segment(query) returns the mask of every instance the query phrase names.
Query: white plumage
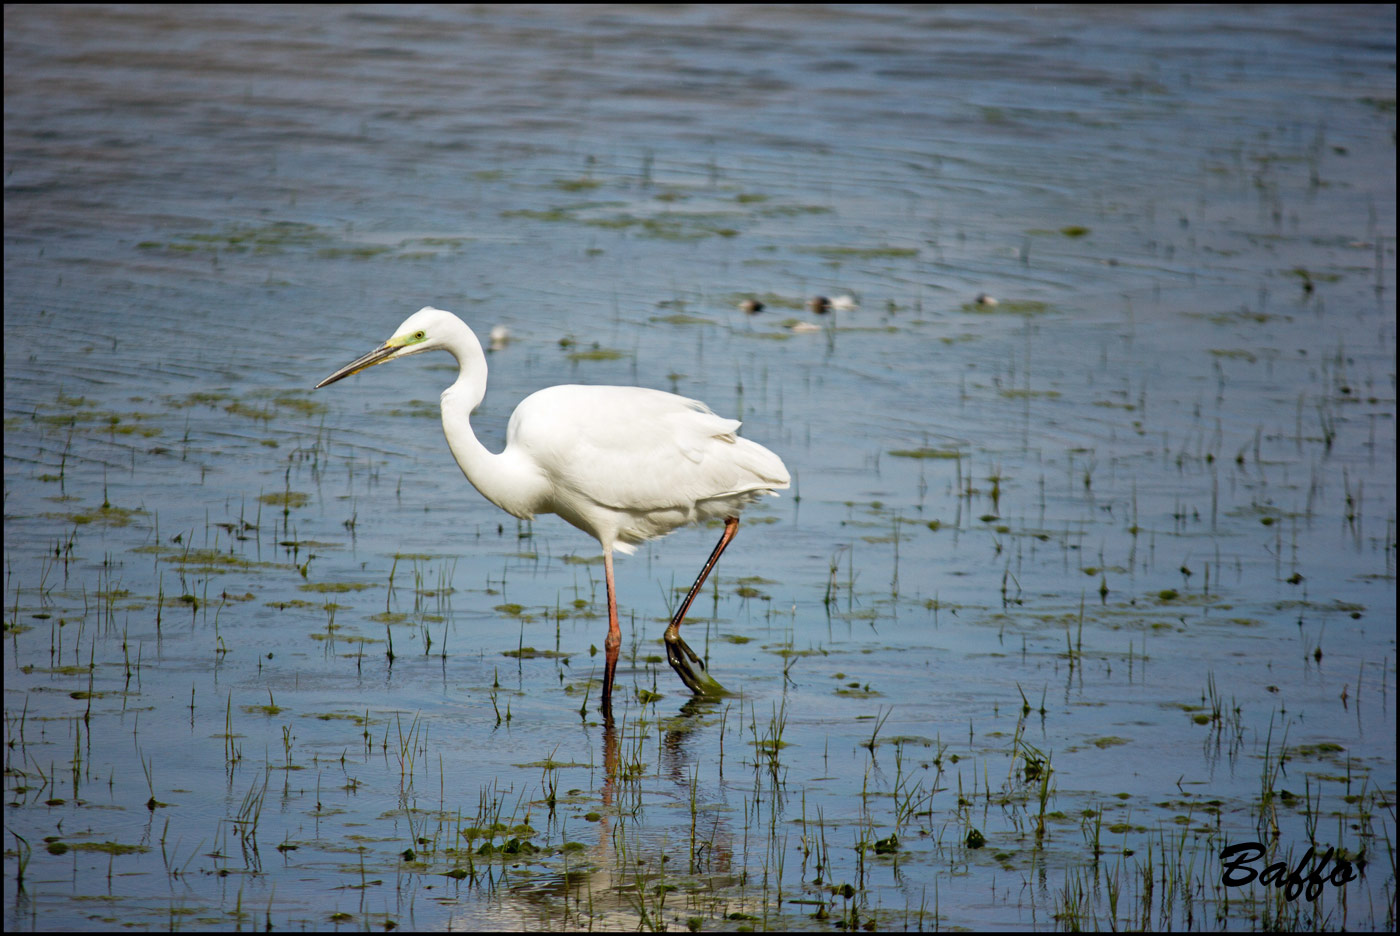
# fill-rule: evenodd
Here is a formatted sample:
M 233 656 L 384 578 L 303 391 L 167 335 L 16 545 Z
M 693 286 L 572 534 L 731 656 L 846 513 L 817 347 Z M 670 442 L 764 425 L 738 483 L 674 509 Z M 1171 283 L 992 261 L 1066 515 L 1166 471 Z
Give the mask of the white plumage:
M 760 495 L 788 485 L 788 473 L 777 456 L 756 443 L 738 436 L 739 421 L 717 416 L 701 402 L 661 391 L 634 387 L 563 385 L 540 390 L 521 402 L 510 419 L 506 451 L 516 448 L 528 453 L 534 465 L 550 482 L 547 492 L 531 507 L 534 513 L 553 512 L 621 552 L 631 554 L 639 543 L 665 534 L 682 525 L 732 516 Z
M 668 659 L 686 684 L 697 694 L 723 693 L 677 631 L 691 601 L 736 530 L 740 511 L 759 496 L 789 487 L 789 475 L 781 460 L 767 448 L 737 435 L 741 422 L 718 416 L 701 402 L 654 389 L 611 386 L 558 385 L 534 392 L 518 405 L 509 422 L 505 449 L 499 454 L 488 452 L 471 431 L 470 416 L 485 395 L 487 372 L 485 354 L 473 331 L 452 313 L 427 306 L 408 318 L 384 344 L 318 383 L 319 388 L 378 363 L 441 348 L 453 354 L 459 365 L 459 378 L 441 394 L 443 427 L 450 449 L 468 480 L 493 504 L 521 519 L 551 512 L 598 539 L 604 554 L 610 621 L 602 709 L 610 717 L 612 685 L 620 640 L 613 576 L 612 552 L 632 553 L 639 544 L 690 523 L 724 519 L 725 533 L 666 632 Z

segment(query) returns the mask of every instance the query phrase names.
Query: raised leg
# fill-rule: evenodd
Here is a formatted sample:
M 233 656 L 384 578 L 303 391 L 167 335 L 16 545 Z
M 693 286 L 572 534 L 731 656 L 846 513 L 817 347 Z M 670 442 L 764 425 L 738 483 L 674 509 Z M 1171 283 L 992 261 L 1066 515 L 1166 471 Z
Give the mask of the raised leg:
M 620 649 L 621 637 L 618 619 L 614 574 L 612 548 L 604 547 L 604 556 L 606 587 L 609 619 L 609 631 L 605 643 L 605 669 L 601 708 L 606 719 L 611 719 L 611 696 Z
M 719 696 L 727 693 L 722 686 L 707 673 L 703 661 L 680 637 L 679 629 L 691 604 L 725 549 L 736 534 L 739 521 L 737 517 L 728 517 L 721 537 L 665 632 L 665 639 L 668 661 L 688 688 L 698 696 Z

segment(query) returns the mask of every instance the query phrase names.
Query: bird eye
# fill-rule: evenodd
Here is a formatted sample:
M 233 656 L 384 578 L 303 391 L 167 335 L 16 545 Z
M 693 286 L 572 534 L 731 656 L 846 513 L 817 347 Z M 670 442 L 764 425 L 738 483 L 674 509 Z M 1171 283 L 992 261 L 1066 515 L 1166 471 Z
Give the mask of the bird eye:
M 420 340 L 425 339 L 425 332 L 420 330 L 415 333 L 415 339 Z

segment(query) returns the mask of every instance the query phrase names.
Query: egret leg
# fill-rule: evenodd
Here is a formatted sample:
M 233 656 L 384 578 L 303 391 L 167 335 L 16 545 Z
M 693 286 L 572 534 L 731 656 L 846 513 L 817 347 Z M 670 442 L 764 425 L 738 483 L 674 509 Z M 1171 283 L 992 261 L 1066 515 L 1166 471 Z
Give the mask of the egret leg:
M 736 534 L 739 521 L 737 517 L 727 517 L 723 534 L 674 617 L 665 632 L 665 639 L 668 661 L 688 688 L 698 696 L 717 696 L 726 694 L 726 690 L 707 673 L 703 661 L 680 637 L 679 629 L 691 604 L 725 549 Z
M 605 718 L 611 719 L 611 694 L 620 650 L 621 638 L 616 599 L 612 550 L 605 546 L 604 553 L 605 574 L 609 619 L 609 631 L 605 643 L 605 669 L 601 708 Z

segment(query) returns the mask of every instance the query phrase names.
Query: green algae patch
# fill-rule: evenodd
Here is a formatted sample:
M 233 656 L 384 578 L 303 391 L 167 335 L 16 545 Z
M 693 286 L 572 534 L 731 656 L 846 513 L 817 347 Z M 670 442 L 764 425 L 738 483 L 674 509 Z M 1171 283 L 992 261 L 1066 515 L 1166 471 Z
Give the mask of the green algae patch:
M 162 562 L 170 562 L 184 572 L 218 572 L 238 570 L 249 571 L 256 569 L 292 569 L 292 564 L 250 560 L 244 557 L 213 549 L 184 549 L 159 546 L 137 547 L 136 552 L 153 552 L 159 555 Z M 235 600 L 249 600 L 240 595 Z
M 365 716 L 360 714 L 340 713 L 312 713 L 301 717 L 309 717 L 321 721 L 338 721 L 340 720 L 349 721 L 358 726 L 362 727 L 371 724 L 370 720 Z
M 523 660 L 540 658 L 547 659 L 567 659 L 571 654 L 559 651 L 547 650 L 539 650 L 529 646 L 502 652 L 502 655 L 511 658 L 515 658 Z
M 589 178 L 580 178 L 576 179 L 554 179 L 553 186 L 557 189 L 567 192 L 589 191 L 600 187 L 601 183 L 597 180 Z
M 972 301 L 963 304 L 959 307 L 961 311 L 983 315 L 995 314 L 1028 317 L 1037 317 L 1059 311 L 1053 306 L 1046 302 L 1030 300 L 1004 300 L 995 305 L 983 304 Z
M 949 460 L 955 460 L 963 457 L 962 453 L 954 449 L 942 449 L 925 447 L 914 449 L 904 449 L 892 450 L 887 453 L 895 457 L 918 459 Z
M 69 847 L 75 851 L 82 851 L 93 852 L 115 856 L 138 854 L 145 854 L 151 850 L 148 846 L 125 844 L 107 841 L 108 842 L 86 842 L 70 843 Z
M 302 492 L 286 491 L 259 495 L 258 502 L 271 506 L 279 506 L 287 508 L 300 508 L 309 503 L 310 495 Z
M 102 506 L 89 510 L 66 514 L 43 514 L 46 518 L 59 520 L 76 525 L 96 525 L 114 528 L 125 527 L 131 524 L 134 519 L 147 513 L 144 509 L 117 508 L 105 503 Z
M 355 246 L 329 247 L 319 249 L 315 255 L 321 259 L 340 259 L 345 258 L 359 260 L 370 259 L 381 254 L 392 252 L 395 248 L 385 245 L 359 245 Z
M 596 347 L 595 348 L 568 353 L 567 357 L 571 362 L 619 360 L 626 357 L 628 353 L 615 349 Z
M 241 710 L 246 713 L 256 715 L 275 716 L 286 710 L 285 707 L 278 706 L 274 703 L 270 702 L 266 704 L 254 704 L 241 706 Z
M 820 246 L 802 248 L 800 252 L 813 254 L 834 259 L 847 258 L 862 259 L 910 258 L 919 256 L 919 248 L 889 246 L 883 246 L 862 248 L 858 247 Z
M 1004 388 L 999 391 L 1000 396 L 1006 399 L 1058 399 L 1061 395 L 1059 391 L 1051 390 L 1034 390 L 1023 388 Z
M 273 403 L 279 408 L 289 410 L 303 416 L 312 416 L 325 414 L 328 410 L 328 405 L 322 402 L 314 401 L 298 395 L 281 394 L 273 398 Z

